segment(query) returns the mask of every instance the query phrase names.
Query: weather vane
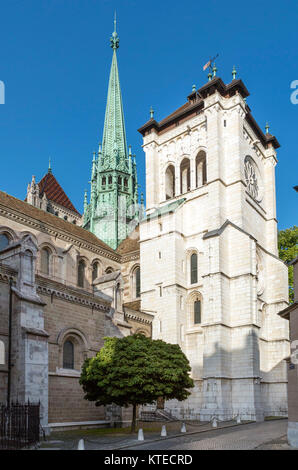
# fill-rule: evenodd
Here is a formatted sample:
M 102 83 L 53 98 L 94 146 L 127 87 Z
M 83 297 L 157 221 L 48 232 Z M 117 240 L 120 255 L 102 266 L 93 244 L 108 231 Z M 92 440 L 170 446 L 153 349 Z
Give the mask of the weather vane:
M 212 65 L 217 57 L 220 55 L 218 53 L 215 57 L 211 58 L 210 59 L 203 67 L 203 71 L 205 71 L 209 66 L 210 72 L 211 74 L 212 69 Z

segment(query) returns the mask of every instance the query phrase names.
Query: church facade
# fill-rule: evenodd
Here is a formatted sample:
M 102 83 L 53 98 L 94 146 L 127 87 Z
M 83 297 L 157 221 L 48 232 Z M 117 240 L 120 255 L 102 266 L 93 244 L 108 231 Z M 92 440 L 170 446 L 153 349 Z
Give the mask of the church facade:
M 262 419 L 267 415 L 287 415 L 285 358 L 289 355 L 288 323 L 276 314 L 287 305 L 287 268 L 278 257 L 275 191 L 275 168 L 279 143 L 268 131 L 264 134 L 254 119 L 246 102 L 249 93 L 241 80 L 237 80 L 234 71 L 232 83 L 226 84 L 216 76 L 216 67 L 204 86 L 188 95 L 186 103 L 159 123 L 152 117 L 139 130 L 143 136 L 146 159 L 146 212 L 142 198 L 139 203 L 136 161 L 127 144 L 116 52 L 120 44 L 115 27 L 111 40 L 113 52 L 102 144 L 92 160 L 90 200 L 85 193 L 83 216 L 79 213 L 61 187 L 50 168 L 45 176 L 37 183 L 34 176 L 28 186 L 26 200 L 22 201 L 0 191 L 0 403 L 8 399 L 41 401 L 42 425 L 46 428 L 106 424 L 114 412 L 85 401 L 79 383 L 80 369 L 85 358 L 93 356 L 102 347 L 105 336 L 123 336 L 137 332 L 180 345 L 190 361 L 195 387 L 186 402 L 167 401 L 164 407 L 179 417 L 207 420 L 214 415 L 227 420 L 240 412 L 242 419 Z M 117 410 L 119 421 L 125 419 L 125 414 Z
M 233 80 L 227 85 L 217 77 L 215 65 L 207 83 L 197 91 L 195 87 L 184 105 L 160 122 L 156 122 L 153 117 L 139 130 L 143 136 L 143 146 L 146 156 L 146 218 L 140 225 L 141 298 L 142 308 L 154 314 L 153 337 L 180 344 L 190 361 L 195 388 L 190 398 L 184 403 L 172 402 L 166 405 L 179 417 L 209 419 L 214 415 L 227 420 L 239 413 L 247 419 L 262 419 L 266 415 L 285 415 L 287 411 L 286 389 L 287 380 L 285 359 L 289 353 L 288 328 L 285 322 L 280 320 L 277 314 L 282 305 L 288 305 L 287 268 L 278 257 L 275 182 L 276 150 L 279 146 L 278 141 L 268 131 L 264 134 L 254 119 L 245 100 L 249 94 L 242 80 L 237 80 L 233 70 Z

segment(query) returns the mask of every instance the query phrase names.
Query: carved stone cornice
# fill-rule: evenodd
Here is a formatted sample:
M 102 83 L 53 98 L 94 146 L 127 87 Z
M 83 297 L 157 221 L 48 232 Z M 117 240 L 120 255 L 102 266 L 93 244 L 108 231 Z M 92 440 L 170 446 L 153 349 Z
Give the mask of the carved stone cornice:
M 139 323 L 150 325 L 152 324 L 152 320 L 146 319 L 136 314 L 138 313 L 136 312 L 133 314 L 126 311 L 125 313 L 125 317 L 126 319 L 135 321 Z
M 9 283 L 10 278 L 14 283 L 16 281 L 17 271 L 16 271 L 9 267 L 5 265 L 0 263 L 0 281 L 7 283 Z
M 125 254 L 121 256 L 121 263 L 123 263 L 131 261 L 135 261 L 140 259 L 140 252 L 139 250 L 137 251 Z
M 39 295 L 46 295 L 51 297 L 55 296 L 58 300 L 59 299 L 78 304 L 83 305 L 90 308 L 104 312 L 110 312 L 110 303 L 106 302 L 102 299 L 98 299 L 94 296 L 90 294 L 86 293 L 81 293 L 70 287 L 63 285 L 59 286 L 59 284 L 48 279 L 44 283 L 41 279 L 37 279 L 37 291 Z
M 50 225 L 45 222 L 41 222 L 29 216 L 25 216 L 17 211 L 9 208 L 6 206 L 0 205 L 0 214 L 6 218 L 13 220 L 24 225 L 32 228 L 40 232 L 45 233 L 55 238 L 58 238 L 69 243 L 72 243 L 80 248 L 84 248 L 92 252 L 102 256 L 106 258 L 120 263 L 121 257 L 117 252 L 113 253 L 109 251 L 104 249 L 104 247 L 100 247 L 87 242 L 74 235 L 71 235 L 57 228 Z

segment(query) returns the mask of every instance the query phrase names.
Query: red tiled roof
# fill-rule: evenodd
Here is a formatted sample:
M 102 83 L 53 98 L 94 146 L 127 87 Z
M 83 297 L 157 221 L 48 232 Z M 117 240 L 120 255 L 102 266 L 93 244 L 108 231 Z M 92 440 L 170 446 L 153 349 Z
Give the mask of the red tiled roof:
M 26 216 L 40 222 L 41 227 L 46 224 L 59 230 L 67 234 L 69 234 L 82 240 L 85 242 L 98 246 L 112 253 L 116 252 L 107 245 L 94 234 L 81 227 L 41 209 L 37 208 L 30 204 L 0 191 L 0 206 L 11 209 L 19 214 L 21 214 L 24 219 L 24 225 L 26 222 Z
M 191 106 L 192 105 L 188 102 L 187 102 L 181 106 L 172 113 L 165 118 L 160 121 L 159 124 L 160 126 L 166 122 L 166 121 L 171 119 L 175 117 L 180 114 L 180 112 L 184 111 L 185 110 Z
M 131 252 L 138 251 L 140 250 L 139 243 L 139 225 L 138 225 L 133 232 L 128 235 L 128 237 L 121 242 L 116 251 L 120 254 L 123 255 Z
M 60 205 L 70 210 L 76 212 L 79 216 L 80 214 L 73 205 L 70 200 L 61 187 L 52 173 L 48 172 L 41 180 L 38 184 L 39 185 L 40 195 L 42 197 L 44 192 L 48 200 L 55 202 Z

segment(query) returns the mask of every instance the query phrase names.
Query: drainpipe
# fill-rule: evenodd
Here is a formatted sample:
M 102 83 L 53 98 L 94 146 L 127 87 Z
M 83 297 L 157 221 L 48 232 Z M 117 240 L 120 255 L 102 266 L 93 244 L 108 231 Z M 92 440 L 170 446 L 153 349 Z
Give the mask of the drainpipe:
M 12 332 L 12 283 L 12 279 L 10 279 L 9 282 L 9 330 L 8 351 L 8 374 L 7 395 L 7 403 L 8 407 L 10 405 L 11 385 L 11 352 Z

